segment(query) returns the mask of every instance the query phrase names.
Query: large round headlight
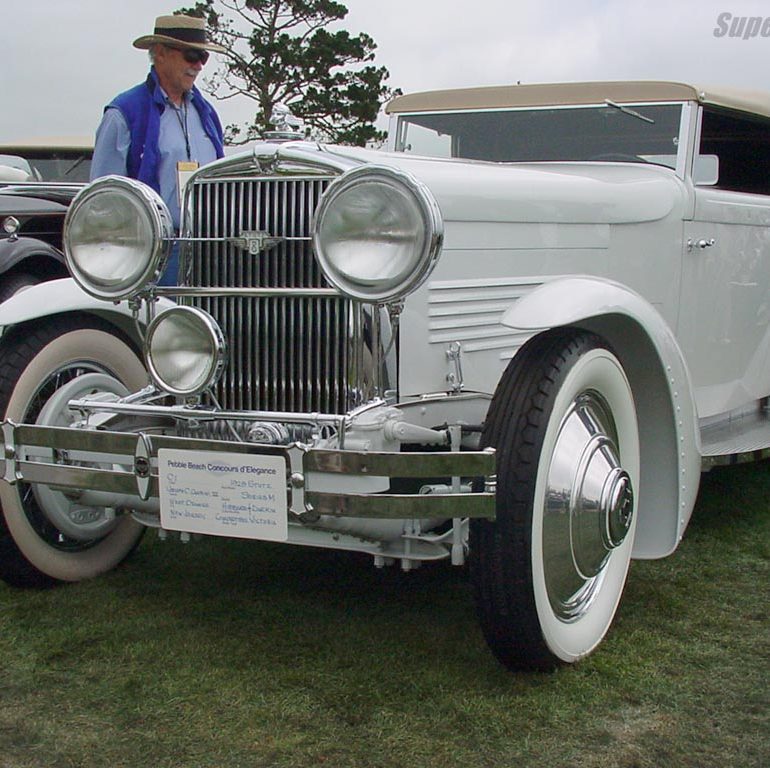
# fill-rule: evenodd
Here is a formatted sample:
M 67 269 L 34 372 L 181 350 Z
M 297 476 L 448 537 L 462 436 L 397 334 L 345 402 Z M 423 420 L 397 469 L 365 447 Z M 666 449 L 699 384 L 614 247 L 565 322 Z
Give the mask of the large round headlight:
M 335 287 L 350 297 L 367 301 L 384 302 L 403 297 L 420 285 L 429 274 L 439 254 L 443 237 L 443 224 L 438 206 L 428 189 L 410 174 L 399 170 L 377 166 L 362 166 L 346 173 L 328 187 L 321 200 L 314 220 L 314 244 L 317 256 L 327 278 Z
M 173 236 L 173 227 L 170 215 L 164 202 L 154 190 L 139 182 L 119 176 L 109 176 L 97 180 L 83 189 L 74 199 L 68 211 L 64 226 L 64 250 L 69 269 L 76 282 L 88 293 L 98 298 L 121 299 L 134 294 L 148 284 L 156 281 L 165 266 Z
M 177 306 L 157 315 L 147 330 L 147 364 L 153 380 L 163 389 L 173 394 L 187 396 L 198 394 L 216 382 L 223 368 L 226 347 L 223 335 L 215 320 L 206 312 L 195 307 Z

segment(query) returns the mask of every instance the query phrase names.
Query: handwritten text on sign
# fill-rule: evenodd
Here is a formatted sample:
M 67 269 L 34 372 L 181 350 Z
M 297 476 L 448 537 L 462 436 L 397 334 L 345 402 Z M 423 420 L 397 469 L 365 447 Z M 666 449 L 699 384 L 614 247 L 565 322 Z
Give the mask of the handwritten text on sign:
M 286 462 L 281 456 L 254 455 L 162 449 L 158 451 L 158 463 L 161 523 L 165 529 L 223 536 L 279 541 L 288 540 L 288 530 L 286 487 Z

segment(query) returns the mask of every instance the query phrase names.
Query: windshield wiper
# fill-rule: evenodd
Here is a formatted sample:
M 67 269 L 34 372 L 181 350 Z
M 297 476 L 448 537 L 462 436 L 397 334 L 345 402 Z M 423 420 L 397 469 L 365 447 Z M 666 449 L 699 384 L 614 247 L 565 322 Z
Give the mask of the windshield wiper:
M 654 124 L 654 120 L 639 113 L 629 108 L 614 102 L 606 98 L 604 103 L 608 106 L 618 110 L 623 113 L 639 119 L 646 122 Z
M 63 176 L 67 176 L 79 167 L 85 160 L 85 156 L 81 156 L 75 161 L 73 165 L 64 172 Z

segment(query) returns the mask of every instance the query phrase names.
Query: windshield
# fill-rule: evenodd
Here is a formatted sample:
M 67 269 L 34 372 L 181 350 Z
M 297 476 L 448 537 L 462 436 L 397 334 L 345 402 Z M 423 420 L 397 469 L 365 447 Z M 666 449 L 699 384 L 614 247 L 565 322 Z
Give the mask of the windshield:
M 91 158 L 93 153 L 91 149 L 75 150 L 50 148 L 43 150 L 27 150 L 19 149 L 17 153 L 9 154 L 0 154 L 0 164 L 25 171 L 29 174 L 32 181 L 69 182 L 85 182 L 89 181 Z
M 545 108 L 403 115 L 399 119 L 396 143 L 396 151 L 446 158 L 452 157 L 503 162 L 567 161 L 652 162 L 676 168 L 682 104 L 620 105 L 608 102 L 602 106 Z

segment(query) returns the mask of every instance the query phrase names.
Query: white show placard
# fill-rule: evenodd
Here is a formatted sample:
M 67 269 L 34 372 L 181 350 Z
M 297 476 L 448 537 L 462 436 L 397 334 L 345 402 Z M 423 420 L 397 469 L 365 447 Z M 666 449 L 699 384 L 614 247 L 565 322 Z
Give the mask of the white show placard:
M 288 527 L 286 485 L 286 461 L 280 456 L 159 449 L 158 454 L 158 467 L 161 523 L 164 529 L 222 536 L 277 541 L 287 541 Z

